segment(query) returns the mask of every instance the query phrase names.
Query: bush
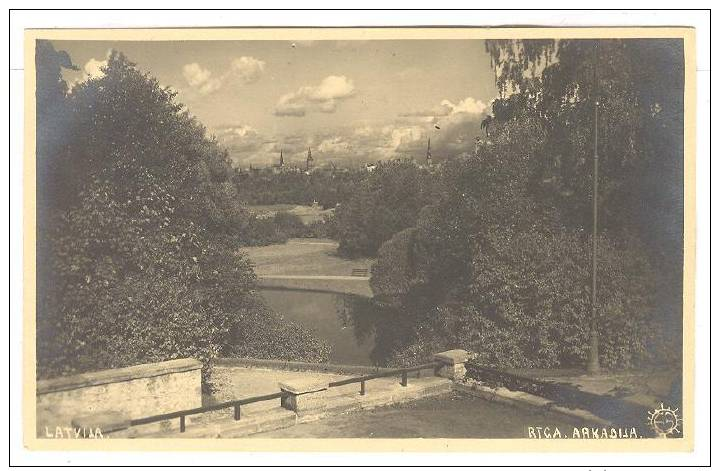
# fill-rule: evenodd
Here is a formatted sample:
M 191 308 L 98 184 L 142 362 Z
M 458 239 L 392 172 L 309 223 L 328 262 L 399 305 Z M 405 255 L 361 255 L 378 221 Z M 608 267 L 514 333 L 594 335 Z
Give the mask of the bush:
M 38 308 L 38 368 L 40 376 L 115 367 L 182 357 L 195 357 L 208 363 L 229 340 L 227 331 L 235 322 L 235 312 L 246 309 L 248 298 L 254 288 L 255 278 L 248 260 L 231 254 L 232 246 L 192 221 L 175 216 L 179 202 L 156 177 L 145 168 L 137 168 L 132 178 L 134 189 L 121 180 L 109 177 L 115 172 L 109 171 L 87 183 L 80 195 L 81 204 L 62 215 L 46 239 L 51 278 L 44 284 Z M 121 168 L 127 176 L 130 169 Z
M 270 218 L 263 218 L 253 217 L 250 222 L 246 231 L 244 243 L 250 246 L 259 246 L 283 243 L 292 238 L 308 237 L 308 229 L 302 221 L 299 216 L 285 212 L 279 212 Z
M 586 361 L 590 322 L 590 308 L 588 240 L 582 233 L 561 230 L 547 233 L 498 231 L 487 246 L 478 249 L 473 261 L 474 280 L 471 286 L 476 325 L 473 330 L 477 335 L 478 352 L 482 361 L 499 366 L 555 367 L 566 365 L 581 366 Z M 598 242 L 598 284 L 597 311 L 601 364 L 608 368 L 628 368 L 644 359 L 649 338 L 652 288 L 649 264 L 641 248 L 629 241 L 617 242 L 602 236 Z
M 300 361 L 320 363 L 329 361 L 330 347 L 326 342 L 318 340 L 312 331 L 296 323 L 282 318 L 265 306 L 261 299 L 256 298 L 251 309 L 247 309 L 238 314 L 237 324 L 229 331 L 230 340 L 222 352 L 224 356 L 271 359 L 290 361 Z

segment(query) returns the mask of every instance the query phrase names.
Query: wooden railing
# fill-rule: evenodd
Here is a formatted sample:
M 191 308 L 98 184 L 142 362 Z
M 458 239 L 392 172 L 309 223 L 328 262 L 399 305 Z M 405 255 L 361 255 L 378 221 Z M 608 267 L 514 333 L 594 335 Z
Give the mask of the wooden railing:
M 401 380 L 400 384 L 404 387 L 408 385 L 408 374 L 416 372 L 419 376 L 421 371 L 431 369 L 432 369 L 435 374 L 442 366 L 439 362 L 434 362 L 412 367 L 395 369 L 346 379 L 332 382 L 329 383 L 329 387 L 337 387 L 356 383 L 360 383 L 360 395 L 365 395 L 366 391 L 366 382 L 375 379 L 389 377 L 400 376 Z

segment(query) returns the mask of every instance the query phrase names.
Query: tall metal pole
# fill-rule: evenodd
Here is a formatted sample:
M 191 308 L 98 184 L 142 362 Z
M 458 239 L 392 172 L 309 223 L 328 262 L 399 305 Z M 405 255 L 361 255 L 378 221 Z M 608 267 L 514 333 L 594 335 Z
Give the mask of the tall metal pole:
M 599 355 L 599 347 L 596 297 L 597 299 L 597 223 L 598 201 L 598 115 L 599 103 L 597 93 L 597 42 L 595 45 L 595 91 L 594 114 L 594 158 L 593 181 L 593 219 L 592 252 L 591 310 L 589 348 L 587 371 L 590 374 L 596 374 L 600 372 Z

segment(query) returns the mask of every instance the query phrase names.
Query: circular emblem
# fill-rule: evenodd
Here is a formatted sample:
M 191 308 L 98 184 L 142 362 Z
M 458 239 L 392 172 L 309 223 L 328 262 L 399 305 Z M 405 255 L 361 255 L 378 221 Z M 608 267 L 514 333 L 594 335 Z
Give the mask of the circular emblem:
M 678 414 L 678 409 L 671 409 L 670 407 L 666 407 L 661 402 L 659 408 L 648 412 L 648 424 L 658 435 L 660 437 L 664 438 L 675 433 L 679 433 L 679 423 L 681 420 Z

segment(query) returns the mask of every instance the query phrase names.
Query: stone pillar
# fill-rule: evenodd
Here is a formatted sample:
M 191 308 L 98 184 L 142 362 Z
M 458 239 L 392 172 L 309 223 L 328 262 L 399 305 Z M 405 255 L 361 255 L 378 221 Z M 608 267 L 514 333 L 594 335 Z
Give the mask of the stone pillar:
M 436 372 L 437 376 L 448 378 L 454 381 L 460 380 L 464 378 L 466 373 L 465 362 L 469 359 L 469 354 L 466 350 L 456 349 L 440 353 L 434 354 L 434 360 L 440 363 L 442 367 Z
M 328 385 L 327 380 L 314 377 L 309 377 L 305 378 L 293 379 L 279 383 L 280 388 L 283 395 L 281 402 L 283 408 L 294 411 L 299 417 L 321 415 L 324 413 L 327 403 L 327 397 Z

